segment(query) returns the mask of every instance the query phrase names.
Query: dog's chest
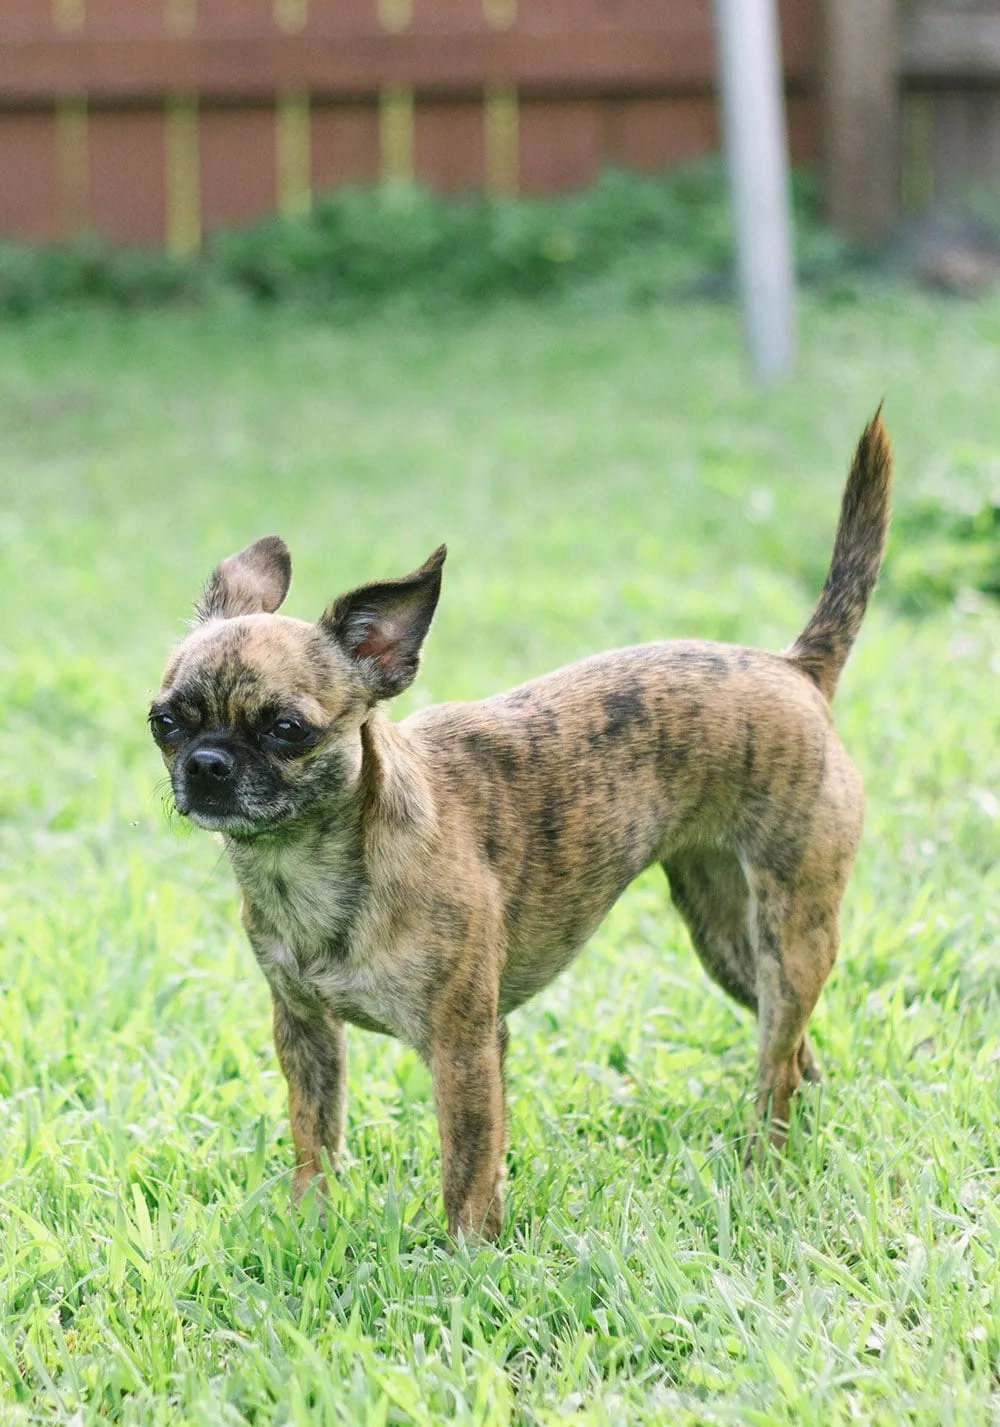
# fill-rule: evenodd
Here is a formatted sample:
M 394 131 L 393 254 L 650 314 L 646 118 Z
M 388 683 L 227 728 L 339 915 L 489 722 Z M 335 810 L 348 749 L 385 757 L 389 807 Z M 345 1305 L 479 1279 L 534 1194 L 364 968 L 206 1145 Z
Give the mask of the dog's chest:
M 382 958 L 372 958 L 358 942 L 357 921 L 363 890 L 359 867 L 350 847 L 328 842 L 318 855 L 307 856 L 283 850 L 256 861 L 252 870 L 236 869 L 252 910 L 252 943 L 258 961 L 274 992 L 290 1005 L 308 1013 L 320 1005 L 339 1018 L 365 1029 L 390 1034 L 414 1044 L 420 1037 L 414 1033 L 414 1011 L 404 978 Z
M 378 968 L 328 956 L 304 961 L 288 946 L 278 941 L 265 941 L 255 944 L 257 958 L 273 990 L 287 1004 L 308 1014 L 321 1007 L 338 1018 L 366 1030 L 392 1035 L 414 1044 L 420 1038 L 414 1036 L 407 998 Z
M 313 844 L 254 848 L 251 856 L 234 855 L 235 871 L 249 901 L 263 925 L 305 965 L 347 940 L 356 912 L 361 891 L 358 864 L 351 842 L 346 838 L 327 838 Z

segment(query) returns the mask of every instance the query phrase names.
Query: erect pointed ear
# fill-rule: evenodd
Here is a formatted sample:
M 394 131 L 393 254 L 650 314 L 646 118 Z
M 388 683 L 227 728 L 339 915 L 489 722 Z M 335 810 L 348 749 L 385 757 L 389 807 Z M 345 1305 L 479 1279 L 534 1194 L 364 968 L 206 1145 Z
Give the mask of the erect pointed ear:
M 417 571 L 403 578 L 368 585 L 339 597 L 323 615 L 320 624 L 357 664 L 376 701 L 391 697 L 408 687 L 416 675 L 421 647 L 430 625 L 439 598 L 446 547 L 442 544 Z
M 199 623 L 214 618 L 230 618 L 253 613 L 271 613 L 278 609 L 287 593 L 291 577 L 291 560 L 287 547 L 278 536 L 267 536 L 253 543 L 240 552 L 222 561 L 212 573 L 196 606 Z

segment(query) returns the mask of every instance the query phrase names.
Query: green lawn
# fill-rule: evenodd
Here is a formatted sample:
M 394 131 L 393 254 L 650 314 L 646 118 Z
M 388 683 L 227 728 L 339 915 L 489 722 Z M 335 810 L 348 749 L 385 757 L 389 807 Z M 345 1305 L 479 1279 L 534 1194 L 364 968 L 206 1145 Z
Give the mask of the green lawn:
M 952 305 L 899 289 L 803 300 L 797 376 L 765 395 L 745 381 L 735 312 L 725 304 L 605 305 L 581 295 L 536 310 L 504 306 L 463 321 L 386 314 L 345 329 L 237 308 L 131 317 L 54 316 L 0 329 L 0 540 L 5 612 L 0 669 L 0 1423 L 776 1423 L 983 1424 L 1000 1422 L 1000 871 L 999 607 L 975 590 L 931 602 L 920 593 L 942 503 L 971 519 L 1000 491 L 1000 301 Z M 326 1226 L 292 1210 L 284 1089 L 270 1040 L 268 993 L 238 927 L 236 890 L 211 838 L 170 824 L 144 709 L 198 588 L 217 558 L 272 530 L 286 537 L 297 565 L 288 612 L 311 617 L 352 583 L 407 571 L 448 540 L 444 593 L 419 682 L 400 704 L 483 695 L 601 647 L 680 634 L 783 646 L 802 626 L 824 575 L 843 477 L 859 430 L 882 396 L 897 450 L 898 516 L 887 574 L 837 696 L 837 722 L 869 785 L 869 823 L 845 906 L 843 952 L 812 1022 L 827 1081 L 804 1099 L 784 1171 L 743 1178 L 735 1143 L 748 1127 L 756 1029 L 704 976 L 657 874 L 639 880 L 568 975 L 512 1019 L 510 1212 L 499 1249 L 447 1252 L 429 1076 L 412 1052 L 359 1031 L 350 1034 L 349 1162 Z

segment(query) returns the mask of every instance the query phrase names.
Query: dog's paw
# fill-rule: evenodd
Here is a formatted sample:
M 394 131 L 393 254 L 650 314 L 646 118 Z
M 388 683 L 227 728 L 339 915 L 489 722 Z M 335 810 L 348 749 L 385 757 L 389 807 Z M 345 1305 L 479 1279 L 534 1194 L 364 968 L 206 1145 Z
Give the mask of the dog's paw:
M 789 1125 L 786 1121 L 769 1117 L 766 1121 L 761 1123 L 750 1135 L 743 1155 L 743 1170 L 749 1176 L 757 1169 L 771 1171 L 780 1168 L 784 1160 L 784 1152 L 788 1141 Z
M 822 1081 L 823 1075 L 820 1064 L 807 1034 L 803 1039 L 797 1054 L 798 1066 L 802 1080 L 814 1084 Z
M 302 1215 L 306 1218 L 314 1207 L 321 1225 L 326 1226 L 326 1204 L 330 1196 L 326 1175 L 310 1170 L 299 1170 L 294 1176 L 292 1186 L 292 1194 L 295 1205 Z

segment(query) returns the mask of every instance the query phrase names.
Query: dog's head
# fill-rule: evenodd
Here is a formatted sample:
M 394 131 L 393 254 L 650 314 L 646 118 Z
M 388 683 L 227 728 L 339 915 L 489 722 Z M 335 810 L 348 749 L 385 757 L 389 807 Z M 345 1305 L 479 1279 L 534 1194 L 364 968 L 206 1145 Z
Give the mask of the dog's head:
M 277 614 L 290 584 L 291 562 L 285 543 L 273 535 L 260 540 L 216 567 L 197 606 L 197 626 L 171 656 L 149 715 L 150 728 L 170 773 L 177 809 L 195 824 L 239 838 L 255 837 L 325 809 L 334 812 L 357 785 L 362 759 L 361 727 L 374 705 L 403 691 L 415 678 L 422 646 L 438 601 L 445 550 L 443 545 L 416 572 L 401 579 L 367 585 L 337 599 L 315 624 Z

